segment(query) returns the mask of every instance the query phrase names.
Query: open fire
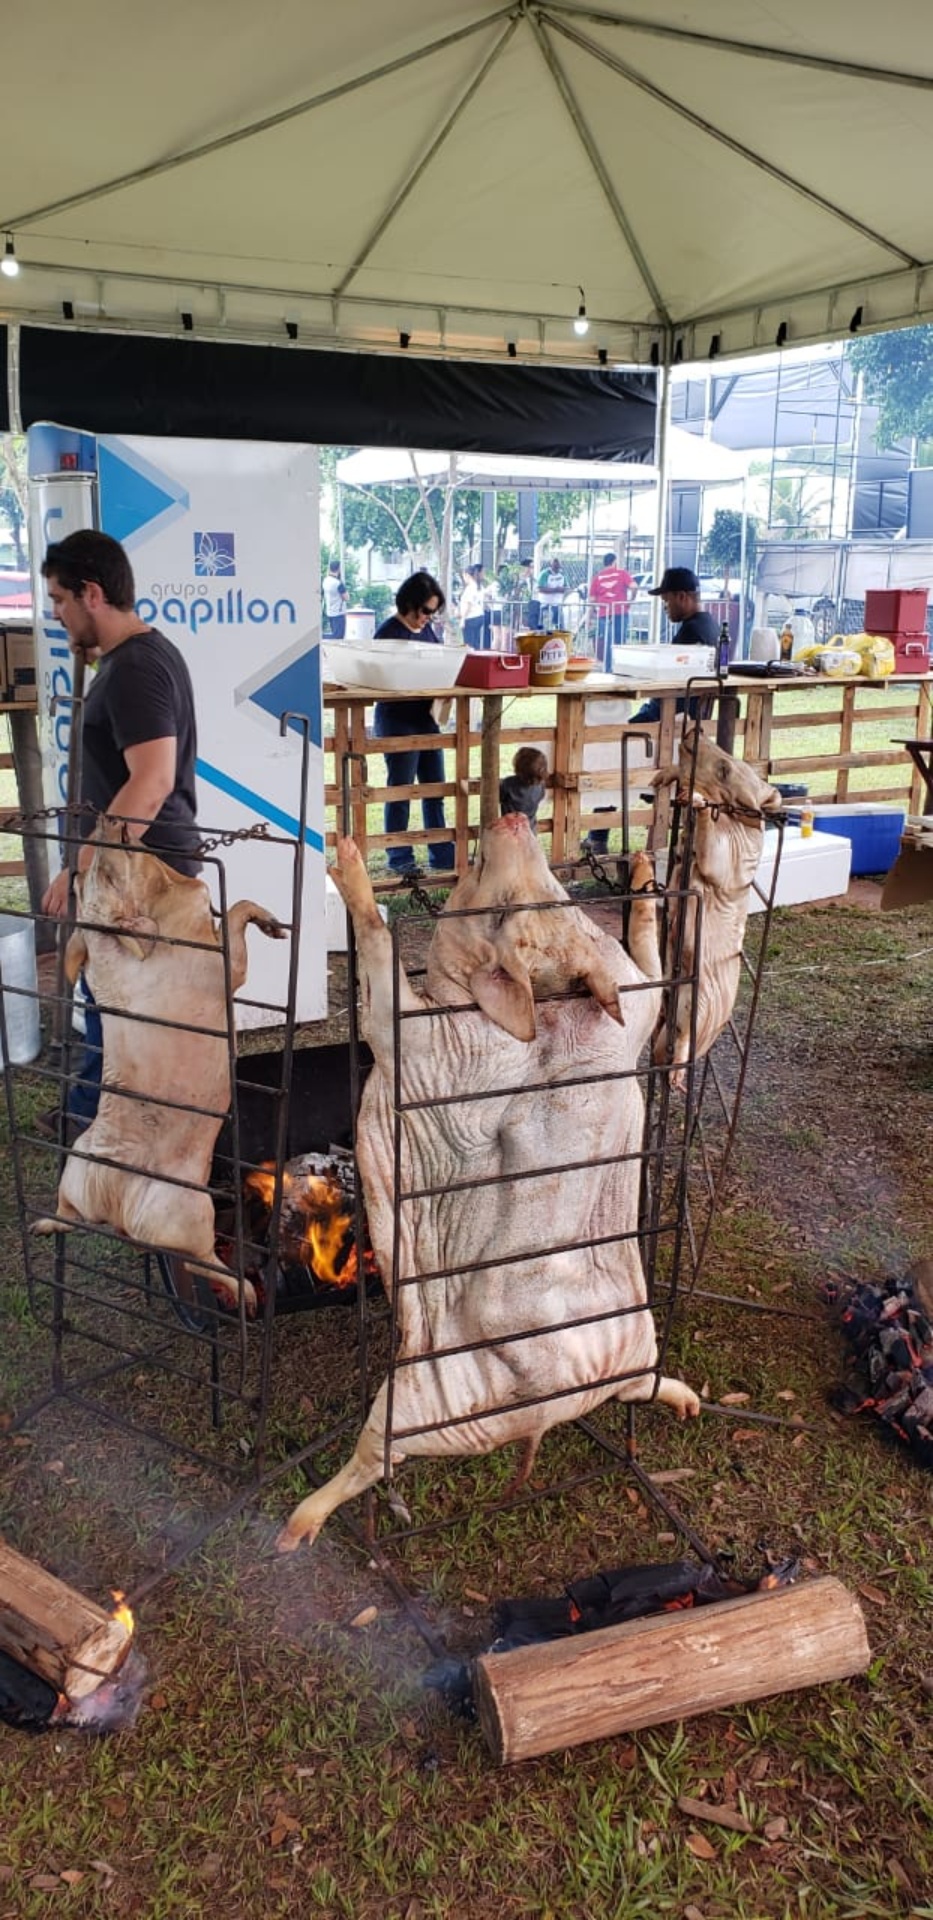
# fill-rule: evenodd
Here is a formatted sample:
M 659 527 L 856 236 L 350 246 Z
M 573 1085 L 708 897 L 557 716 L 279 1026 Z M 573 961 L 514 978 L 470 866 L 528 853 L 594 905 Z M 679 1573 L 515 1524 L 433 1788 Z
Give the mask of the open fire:
M 148 1666 L 136 1647 L 134 1616 L 122 1593 L 114 1593 L 114 1607 L 109 1613 L 9 1546 L 0 1541 L 0 1717 L 9 1724 L 34 1731 L 67 1726 L 100 1733 L 132 1726 L 140 1709 Z
M 309 1152 L 289 1160 L 283 1169 L 277 1248 L 280 1273 L 277 1308 L 284 1311 L 329 1304 L 351 1304 L 356 1299 L 359 1276 L 355 1231 L 356 1171 L 352 1153 L 334 1146 L 327 1153 Z M 269 1243 L 275 1197 L 275 1166 L 269 1161 L 245 1176 L 246 1237 L 258 1247 Z M 378 1269 L 368 1241 L 364 1221 L 364 1281 L 368 1289 L 379 1285 Z M 223 1237 L 218 1242 L 219 1257 L 233 1259 L 232 1239 Z M 262 1275 L 251 1270 L 250 1277 L 261 1294 Z

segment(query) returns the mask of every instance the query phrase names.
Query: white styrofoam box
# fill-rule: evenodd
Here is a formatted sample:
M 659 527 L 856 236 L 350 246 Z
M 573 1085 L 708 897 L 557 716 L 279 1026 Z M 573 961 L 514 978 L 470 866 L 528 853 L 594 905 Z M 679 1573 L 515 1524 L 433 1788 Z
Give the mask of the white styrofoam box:
M 415 692 L 453 687 L 464 660 L 464 649 L 460 647 L 388 639 L 376 640 L 365 646 L 344 641 L 325 639 L 322 643 L 324 680 L 348 687 L 363 687 L 396 693 Z
M 814 831 L 811 835 L 802 837 L 799 827 L 787 826 L 784 831 L 783 844 L 775 898 L 775 905 L 783 906 L 845 894 L 849 885 L 852 849 L 850 841 L 842 837 Z M 765 842 L 756 876 L 757 884 L 768 898 L 772 884 L 775 858 L 780 837 L 777 831 L 765 831 Z M 749 911 L 763 911 L 766 904 L 752 888 Z
M 802 838 L 798 827 L 785 827 L 775 905 L 784 906 L 846 894 L 849 882 L 852 844 L 843 838 L 816 832 Z M 766 895 L 765 901 L 751 888 L 749 912 L 763 912 L 770 891 L 779 836 L 776 831 L 765 831 L 765 842 L 756 875 L 757 884 Z M 661 885 L 666 882 L 667 850 L 659 850 L 654 857 L 656 878 Z
M 673 642 L 663 645 L 633 644 L 614 648 L 612 662 L 614 677 L 639 682 L 665 682 L 669 684 L 684 684 L 691 678 L 711 675 L 715 670 L 715 648 L 702 646 L 679 646 Z

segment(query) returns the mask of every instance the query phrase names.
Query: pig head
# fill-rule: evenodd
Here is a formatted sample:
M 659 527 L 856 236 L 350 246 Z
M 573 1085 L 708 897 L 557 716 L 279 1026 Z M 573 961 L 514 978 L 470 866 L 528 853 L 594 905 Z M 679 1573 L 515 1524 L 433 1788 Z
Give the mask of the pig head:
M 396 975 L 391 935 L 379 916 L 365 869 L 353 840 L 340 840 L 333 877 L 352 915 L 363 986 L 363 1029 L 375 1055 L 357 1126 L 357 1154 L 374 1253 L 389 1291 L 397 1256 L 399 1353 L 390 1402 L 387 1382 L 378 1392 L 350 1462 L 296 1509 L 279 1539 L 283 1552 L 314 1538 L 329 1512 L 382 1477 L 387 1446 L 393 1463 L 411 1455 L 470 1455 L 521 1441 L 525 1473 L 544 1431 L 610 1399 L 660 1399 L 682 1415 L 699 1410 L 695 1394 L 656 1373 L 657 1346 L 636 1236 L 644 1104 L 634 1070 L 660 1006 L 656 902 L 647 894 L 633 901 L 628 952 L 567 902 L 523 816 L 509 816 L 486 831 L 477 867 L 454 890 L 431 943 L 424 997 Z M 394 992 L 402 1026 L 398 1086 L 393 1035 Z M 652 870 L 642 855 L 632 883 L 644 887 Z
M 588 992 L 613 1020 L 623 1023 L 618 990 L 628 977 L 629 964 L 623 950 L 605 936 L 583 912 L 567 910 L 568 895 L 550 871 L 539 842 L 524 815 L 510 813 L 485 832 L 475 864 L 457 884 L 438 923 L 427 961 L 428 995 L 438 1004 L 476 1004 L 499 1026 L 519 1040 L 533 1040 L 536 1030 L 535 1002 L 566 991 Z
M 125 844 L 121 828 L 105 823 L 89 869 L 76 882 L 79 924 L 66 949 L 66 969 L 72 984 L 83 968 L 101 1010 L 103 1033 L 103 1083 L 97 1115 L 68 1154 L 58 1190 L 58 1218 L 36 1222 L 35 1231 L 48 1232 L 79 1221 L 108 1225 L 128 1238 L 186 1255 L 227 1295 L 237 1296 L 238 1283 L 214 1254 L 214 1210 L 210 1194 L 194 1190 L 207 1182 L 215 1141 L 231 1098 L 223 953 L 207 886 L 199 879 L 183 876 L 146 851 Z M 272 938 L 285 937 L 282 927 L 268 911 L 245 899 L 229 909 L 227 928 L 233 991 L 245 982 L 247 972 L 246 927 L 253 922 Z M 174 1185 L 165 1176 L 192 1183 L 191 1187 Z
M 781 794 L 756 772 L 692 728 L 684 730 L 678 766 L 659 770 L 651 779 L 654 786 L 677 785 L 683 802 L 693 809 L 693 850 L 686 896 L 672 902 L 669 951 L 674 956 L 681 924 L 683 937 L 681 973 L 694 973 L 696 964 L 697 902 L 701 903 L 702 927 L 696 1015 L 696 1058 L 704 1057 L 728 1022 L 736 1001 L 750 892 L 763 847 L 765 814 L 781 806 Z M 678 987 L 673 1022 L 664 1017 L 656 1035 L 654 1056 L 657 1063 L 673 1062 L 672 1084 L 683 1087 L 686 1077 L 683 1065 L 690 1053 L 693 988 Z M 677 858 L 668 881 L 672 892 L 684 886 L 684 859 Z

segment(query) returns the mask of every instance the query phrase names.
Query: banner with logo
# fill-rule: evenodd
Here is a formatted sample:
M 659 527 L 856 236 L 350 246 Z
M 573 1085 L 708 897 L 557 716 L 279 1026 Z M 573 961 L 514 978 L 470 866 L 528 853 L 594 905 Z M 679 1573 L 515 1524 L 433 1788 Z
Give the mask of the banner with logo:
M 299 445 L 100 436 L 94 444 L 98 525 L 123 543 L 134 568 L 137 613 L 183 651 L 193 681 L 198 731 L 198 820 L 203 832 L 240 830 L 264 821 L 272 834 L 298 835 L 303 715 L 309 726 L 309 775 L 297 1017 L 305 1021 L 326 1015 L 326 968 L 317 449 Z M 248 839 L 222 849 L 228 902 L 249 896 L 287 922 L 291 919 L 291 858 L 287 851 Z M 250 978 L 244 996 L 285 1008 L 289 946 L 250 933 Z M 48 524 L 60 490 L 74 484 L 74 472 L 54 473 L 55 441 L 79 438 L 61 429 L 30 428 L 30 467 Z M 66 640 L 43 616 L 40 649 L 48 656 Z M 240 1005 L 241 1025 L 271 1025 L 266 1009 Z M 51 799 L 62 787 L 54 735 L 48 772 Z M 283 738 L 278 720 L 284 711 L 292 714 Z M 80 436 L 79 457 L 87 463 L 86 436 Z M 33 550 L 40 561 L 49 533 Z M 204 875 L 216 888 L 214 871 L 207 867 Z

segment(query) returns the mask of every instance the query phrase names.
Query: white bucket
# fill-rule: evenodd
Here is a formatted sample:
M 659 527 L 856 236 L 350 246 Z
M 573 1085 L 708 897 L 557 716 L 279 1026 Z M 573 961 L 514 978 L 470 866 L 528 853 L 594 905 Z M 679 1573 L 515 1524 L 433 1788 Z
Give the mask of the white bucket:
M 41 1028 L 38 999 L 27 997 L 38 990 L 34 925 L 32 921 L 4 913 L 0 917 L 0 984 L 3 990 L 3 1009 L 9 1062 L 13 1064 L 26 1064 L 35 1059 L 41 1050 Z M 7 1066 L 7 1056 L 0 1032 L 0 1072 Z
M 345 640 L 366 643 L 374 637 L 376 616 L 374 610 L 367 608 L 351 608 L 346 610 Z

